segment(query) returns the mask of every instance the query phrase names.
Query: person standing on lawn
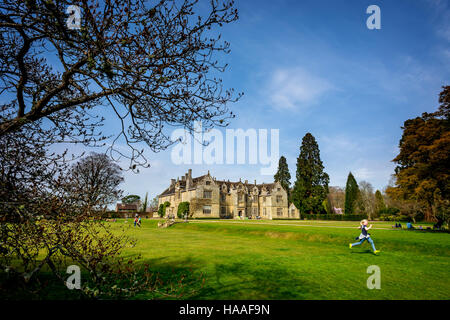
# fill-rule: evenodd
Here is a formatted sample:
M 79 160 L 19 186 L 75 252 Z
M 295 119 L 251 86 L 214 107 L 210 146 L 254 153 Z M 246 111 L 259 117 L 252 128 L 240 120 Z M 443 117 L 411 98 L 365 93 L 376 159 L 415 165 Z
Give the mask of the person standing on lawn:
M 369 220 L 365 219 L 360 222 L 360 227 L 359 225 L 358 229 L 361 229 L 361 234 L 355 239 L 359 239 L 361 241 L 352 244 L 351 242 L 349 245 L 350 250 L 353 246 L 360 245 L 365 241 L 367 240 L 371 245 L 373 249 L 373 251 L 376 255 L 379 251 L 380 250 L 376 250 L 374 243 L 370 236 L 371 235 L 367 232 L 372 228 L 372 225 L 368 226 L 368 221 Z

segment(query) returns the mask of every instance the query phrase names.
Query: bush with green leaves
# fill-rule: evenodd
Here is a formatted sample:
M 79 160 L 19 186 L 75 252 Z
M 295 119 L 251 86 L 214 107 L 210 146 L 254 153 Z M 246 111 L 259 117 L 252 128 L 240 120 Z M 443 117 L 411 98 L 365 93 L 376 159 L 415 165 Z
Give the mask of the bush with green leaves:
M 177 216 L 177 217 L 181 219 L 182 218 L 187 214 L 189 213 L 189 202 L 182 202 L 178 205 Z
M 395 207 L 388 207 L 379 211 L 380 216 L 386 215 L 384 216 L 394 215 L 398 215 L 400 213 L 400 209 L 399 209 Z
M 307 220 L 324 220 L 345 221 L 359 221 L 367 218 L 367 216 L 365 215 L 357 215 L 351 214 L 353 215 L 327 214 L 302 214 L 300 219 Z
M 167 207 L 170 206 L 170 202 L 167 201 L 162 204 L 161 203 L 158 210 L 158 214 L 162 219 L 165 216 L 166 210 Z

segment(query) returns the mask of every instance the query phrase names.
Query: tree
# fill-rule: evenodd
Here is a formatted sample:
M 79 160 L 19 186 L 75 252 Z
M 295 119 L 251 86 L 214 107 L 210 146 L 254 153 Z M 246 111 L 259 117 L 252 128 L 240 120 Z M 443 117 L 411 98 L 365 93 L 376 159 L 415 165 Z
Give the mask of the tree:
M 69 165 L 65 155 L 56 155 L 46 150 L 46 142 L 32 128 L 24 127 L 15 133 L 0 137 L 0 200 L 2 207 L 0 214 L 0 297 L 44 298 L 40 295 L 48 280 L 52 286 L 58 281 L 62 286 L 67 278 L 66 270 L 67 260 L 86 271 L 80 290 L 76 290 L 75 296 L 87 298 L 109 298 L 128 297 L 142 291 L 157 290 L 160 285 L 153 281 L 147 269 L 140 271 L 136 266 L 134 258 L 125 260 L 121 256 L 123 248 L 135 244 L 125 233 L 120 233 L 101 221 L 101 213 L 91 210 L 92 204 L 102 202 L 74 194 L 68 186 L 73 186 L 72 174 L 75 167 Z M 44 269 L 46 274 L 45 282 L 41 276 Z M 49 279 L 49 271 L 53 277 Z
M 60 154 L 49 153 L 49 148 L 56 143 L 80 143 L 86 146 L 104 146 L 107 139 L 113 137 L 106 153 L 112 158 L 129 157 L 131 170 L 146 163 L 140 144 L 144 143 L 153 151 L 160 151 L 173 143 L 165 131 L 165 126 L 181 126 L 192 132 L 194 119 L 202 121 L 204 128 L 227 125 L 233 115 L 228 108 L 229 103 L 238 99 L 232 90 L 225 90 L 217 75 L 225 69 L 216 54 L 229 53 L 229 44 L 220 40 L 215 27 L 237 20 L 237 12 L 231 2 L 212 1 L 209 8 L 203 7 L 200 17 L 195 13 L 197 0 L 178 1 L 162 0 L 150 5 L 138 0 L 75 1 L 82 11 L 81 29 L 68 29 L 66 11 L 73 2 L 65 1 L 20 0 L 14 2 L 3 1 L 0 5 L 0 88 L 2 99 L 0 106 L 0 200 L 2 204 L 0 215 L 0 291 L 4 288 L 3 280 L 7 278 L 12 288 L 29 288 L 30 292 L 42 286 L 37 275 L 46 267 L 62 284 L 67 273 L 60 267 L 70 261 L 83 267 L 87 273 L 82 292 L 90 297 L 98 297 L 134 294 L 137 289 L 155 293 L 156 287 L 148 287 L 152 274 L 138 275 L 132 260 L 123 263 L 120 250 L 134 243 L 124 234 L 102 222 L 98 213 L 90 208 L 96 201 L 74 194 L 69 165 L 67 151 Z M 103 124 L 102 112 L 114 115 L 119 122 L 118 130 L 107 137 L 99 130 Z M 115 146 L 122 143 L 129 146 L 129 152 L 123 152 Z
M 276 182 L 280 182 L 281 186 L 286 190 L 288 196 L 288 200 L 290 203 L 290 182 L 291 176 L 288 167 L 285 156 L 281 156 L 279 160 L 278 168 L 277 172 L 274 176 L 274 181 Z
M 324 212 L 323 202 L 326 198 L 329 190 L 328 191 L 329 175 L 323 171 L 324 167 L 320 158 L 320 153 L 318 145 L 312 134 L 308 133 L 302 138 L 302 144 L 300 148 L 300 154 L 297 161 L 296 181 L 292 193 L 292 200 L 295 206 L 299 209 L 301 213 L 319 213 Z
M 0 105 L 0 136 L 14 132 L 26 125 L 52 130 L 61 141 L 78 142 L 87 145 L 96 145 L 108 138 L 97 130 L 105 118 L 91 116 L 98 111 L 115 115 L 120 123 L 108 150 L 111 157 L 127 156 L 130 160 L 130 167 L 135 170 L 136 164 L 145 165 L 146 161 L 138 144 L 145 143 L 153 151 L 163 150 L 173 143 L 164 130 L 165 124 L 182 126 L 192 133 L 194 120 L 202 121 L 203 128 L 226 125 L 233 116 L 227 106 L 228 102 L 236 101 L 241 94 L 236 97 L 233 90 L 225 90 L 217 74 L 225 71 L 227 65 L 219 62 L 215 55 L 230 53 L 229 43 L 220 39 L 220 35 L 210 30 L 239 19 L 233 1 L 210 1 L 210 8 L 202 8 L 202 15 L 196 14 L 197 0 L 163 0 L 150 4 L 143 0 L 75 1 L 82 13 L 80 29 L 68 29 L 66 11 L 73 1 L 22 1 L 1 2 L 0 29 L 0 91 L 5 102 Z M 118 143 L 123 143 L 131 147 L 131 152 L 123 152 L 114 146 Z
M 438 221 L 437 225 L 438 225 L 439 228 L 445 221 L 448 227 L 450 220 L 450 200 L 442 198 L 442 195 L 439 189 L 436 189 L 434 196 L 433 211 L 435 214 L 435 216 Z
M 27 126 L 23 128 L 14 134 L 8 134 L 0 138 L 0 202 L 2 205 L 2 210 L 0 210 L 1 221 L 13 221 L 19 218 L 25 219 L 17 208 L 20 205 L 28 204 L 37 194 L 45 200 L 50 193 L 57 194 L 57 190 L 56 185 L 60 186 L 58 177 L 63 176 L 67 167 L 64 154 L 49 156 L 46 149 L 46 141 L 41 139 L 36 133 Z
M 361 196 L 359 188 L 357 183 L 356 180 L 351 172 L 350 172 L 348 176 L 346 185 L 345 194 L 345 214 L 355 214 L 355 212 L 358 208 L 361 209 L 360 207 L 361 201 Z
M 153 208 L 157 208 L 158 206 L 158 197 L 154 197 L 150 203 L 150 206 Z
M 327 196 L 325 200 L 322 203 L 323 209 L 326 214 L 332 214 L 334 213 L 332 208 L 330 198 Z
M 144 201 L 142 205 L 142 211 L 144 214 L 147 210 L 148 204 L 148 191 L 145 196 Z
M 440 94 L 439 101 L 440 105 L 438 110 L 433 113 L 423 113 L 421 117 L 406 120 L 402 128 L 403 132 L 399 145 L 400 152 L 393 160 L 397 165 L 395 169 L 395 185 L 386 189 L 390 197 L 397 199 L 417 201 L 423 205 L 425 213 L 425 219 L 429 221 L 439 219 L 436 211 L 435 200 L 439 198 L 434 195 L 439 194 L 442 199 L 450 199 L 450 172 L 448 164 L 450 160 L 450 86 L 445 86 Z
M 115 163 L 105 154 L 92 153 L 82 159 L 72 166 L 69 172 L 69 179 L 68 190 L 73 198 L 78 200 L 90 210 L 91 209 L 98 209 L 107 205 L 120 198 L 122 192 L 118 186 L 124 181 L 122 172 L 120 167 Z
M 189 213 L 189 202 L 180 202 L 178 206 L 177 213 L 177 217 L 181 219 L 181 218 L 185 217 L 185 215 Z
M 127 195 L 126 197 L 122 198 L 122 203 L 127 204 L 131 204 L 136 203 L 140 201 L 140 196 L 136 195 Z
M 155 197 L 151 200 L 150 204 L 150 208 L 151 206 L 152 210 L 156 210 L 158 208 L 158 204 L 159 200 L 158 197 Z
M 375 214 L 377 214 L 378 215 L 380 211 L 384 210 L 386 207 L 386 206 L 383 195 L 382 194 L 379 190 L 376 190 L 375 195 Z
M 337 187 L 329 187 L 329 192 L 328 197 L 330 202 L 331 207 L 340 208 L 344 208 L 345 206 L 345 191 L 343 188 Z
M 360 181 L 359 186 L 360 193 L 361 199 L 361 203 L 364 208 L 369 220 L 372 220 L 375 216 L 375 194 L 374 194 L 372 185 L 369 182 L 365 181 Z
M 170 207 L 170 202 L 167 201 L 162 204 L 160 204 L 158 211 L 159 216 L 162 218 L 165 216 L 166 213 L 166 209 L 169 205 Z
M 165 211 L 164 204 L 160 204 L 158 210 L 158 215 L 162 218 L 164 217 Z

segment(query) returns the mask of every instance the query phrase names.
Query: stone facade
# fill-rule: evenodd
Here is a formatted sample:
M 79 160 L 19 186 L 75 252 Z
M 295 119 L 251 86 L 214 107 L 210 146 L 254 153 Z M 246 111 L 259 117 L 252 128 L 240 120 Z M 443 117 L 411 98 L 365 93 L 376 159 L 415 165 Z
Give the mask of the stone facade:
M 298 219 L 300 219 L 300 212 L 292 202 L 289 207 L 289 218 Z
M 192 216 L 198 218 L 202 217 L 219 218 L 241 218 L 250 217 L 254 219 L 258 217 L 262 219 L 285 218 L 289 218 L 287 193 L 278 182 L 267 184 L 250 184 L 246 181 L 244 182 L 240 181 L 236 182 L 217 180 L 208 173 L 199 177 L 192 178 L 192 170 L 190 169 L 183 177 L 176 179 L 172 179 L 170 185 L 159 197 L 159 205 L 169 201 L 170 205 L 166 209 L 166 216 L 171 217 L 176 217 L 179 203 L 189 201 Z

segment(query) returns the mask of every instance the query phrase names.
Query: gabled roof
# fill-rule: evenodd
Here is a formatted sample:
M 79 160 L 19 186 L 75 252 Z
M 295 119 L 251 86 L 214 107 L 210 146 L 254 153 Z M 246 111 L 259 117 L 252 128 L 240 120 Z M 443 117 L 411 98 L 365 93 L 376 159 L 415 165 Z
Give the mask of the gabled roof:
M 227 186 L 227 190 L 230 190 L 232 188 L 236 188 L 240 185 L 245 186 L 250 193 L 256 185 L 257 189 L 258 187 L 258 192 L 261 192 L 264 187 L 269 192 L 275 187 L 276 183 L 266 183 L 258 184 L 246 183 L 241 181 L 233 182 L 222 180 L 214 180 L 213 178 L 214 183 L 220 187 L 225 184 Z M 167 196 L 175 193 L 175 188 L 176 184 L 179 184 L 181 189 L 185 190 L 186 186 L 186 180 L 179 180 L 172 184 L 159 195 L 162 196 Z M 209 174 L 206 174 L 192 179 L 193 184 L 190 187 L 190 189 L 194 189 L 203 181 L 205 177 L 209 176 Z
M 135 203 L 129 204 L 122 204 L 118 203 L 117 205 L 116 203 L 116 209 L 119 210 L 137 210 L 139 209 L 139 205 Z

